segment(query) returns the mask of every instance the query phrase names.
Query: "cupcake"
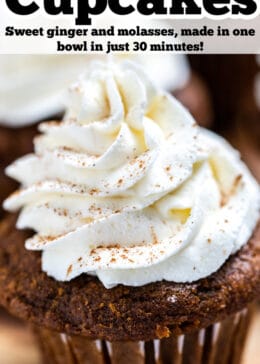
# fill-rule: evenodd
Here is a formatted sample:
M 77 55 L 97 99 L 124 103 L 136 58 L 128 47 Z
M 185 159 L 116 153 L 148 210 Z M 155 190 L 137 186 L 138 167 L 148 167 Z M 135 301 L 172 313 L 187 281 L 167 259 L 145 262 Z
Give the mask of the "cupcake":
M 78 83 L 71 87 L 70 104 L 62 121 L 40 124 L 41 135 L 35 139 L 35 152 L 20 159 L 7 168 L 7 174 L 21 183 L 21 188 L 4 202 L 5 209 L 20 215 L 9 215 L 0 223 L 0 302 L 13 314 L 31 323 L 38 338 L 46 363 L 194 363 L 239 364 L 250 316 L 250 304 L 257 296 L 260 286 L 259 227 L 257 227 L 260 206 L 259 187 L 235 150 L 222 138 L 197 126 L 193 118 L 177 100 L 155 86 L 139 65 L 130 62 L 118 63 L 94 63 Z

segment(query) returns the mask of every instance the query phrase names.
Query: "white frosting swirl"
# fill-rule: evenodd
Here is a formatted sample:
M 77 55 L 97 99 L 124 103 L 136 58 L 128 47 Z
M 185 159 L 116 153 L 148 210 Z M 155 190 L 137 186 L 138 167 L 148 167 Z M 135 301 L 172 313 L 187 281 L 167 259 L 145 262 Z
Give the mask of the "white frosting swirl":
M 150 81 L 139 66 L 127 62 L 119 65 L 99 63 L 92 64 L 84 78 L 71 89 L 71 105 L 61 123 L 52 122 L 43 124 L 39 127 L 43 134 L 35 140 L 35 154 L 25 156 L 7 168 L 7 174 L 22 183 L 22 189 L 11 196 L 4 203 L 5 208 L 11 211 L 22 209 L 17 224 L 18 228 L 32 228 L 38 233 L 25 242 L 27 249 L 42 250 L 42 269 L 55 279 L 67 281 L 85 272 L 97 275 L 104 285 L 109 288 L 121 283 L 127 285 L 138 286 L 164 279 L 179 282 L 190 282 L 209 275 L 214 272 L 249 239 L 257 222 L 259 211 L 259 187 L 235 151 L 221 138 L 198 127 L 188 112 L 170 95 L 157 89 Z

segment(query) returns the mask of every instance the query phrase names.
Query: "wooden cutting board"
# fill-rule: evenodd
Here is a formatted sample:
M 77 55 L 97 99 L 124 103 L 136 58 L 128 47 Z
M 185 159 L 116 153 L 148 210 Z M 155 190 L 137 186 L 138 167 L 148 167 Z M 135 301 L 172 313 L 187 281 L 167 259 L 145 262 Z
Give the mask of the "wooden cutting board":
M 40 364 L 40 357 L 38 349 L 30 330 L 8 316 L 4 312 L 0 313 L 0 364 Z M 260 364 L 260 309 L 256 313 L 251 326 L 248 340 L 245 353 L 242 364 Z

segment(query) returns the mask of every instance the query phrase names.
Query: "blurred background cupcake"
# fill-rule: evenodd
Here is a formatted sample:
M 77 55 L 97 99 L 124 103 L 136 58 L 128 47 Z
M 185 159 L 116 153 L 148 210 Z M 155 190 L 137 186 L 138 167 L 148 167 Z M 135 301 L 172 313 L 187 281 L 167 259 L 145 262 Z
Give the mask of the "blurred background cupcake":
M 71 89 L 71 102 L 61 124 L 47 123 L 41 126 L 42 136 L 35 140 L 35 154 L 9 165 L 8 174 L 20 182 L 22 188 L 5 201 L 5 208 L 13 212 L 22 210 L 16 226 L 35 230 L 35 236 L 14 229 L 16 217 L 7 217 L 0 225 L 1 240 L 0 269 L 1 302 L 17 316 L 34 323 L 44 350 L 46 363 L 84 363 L 90 356 L 92 363 L 123 363 L 122 358 L 135 358 L 134 363 L 177 362 L 198 364 L 205 363 L 239 364 L 250 315 L 247 305 L 256 298 L 259 287 L 259 257 L 256 253 L 260 230 L 256 228 L 255 238 L 250 239 L 259 217 L 259 191 L 258 186 L 235 152 L 222 138 L 196 126 L 194 120 L 178 102 L 152 85 L 138 65 L 93 64 L 87 76 Z M 28 250 L 42 250 L 43 254 L 24 249 L 24 240 Z

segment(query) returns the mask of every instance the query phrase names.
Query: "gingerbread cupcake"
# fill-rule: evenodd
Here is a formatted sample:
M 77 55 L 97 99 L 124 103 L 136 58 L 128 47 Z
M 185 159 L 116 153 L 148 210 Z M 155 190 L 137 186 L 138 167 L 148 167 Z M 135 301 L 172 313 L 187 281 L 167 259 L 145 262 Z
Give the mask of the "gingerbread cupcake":
M 9 211 L 20 211 L 16 225 L 20 229 L 32 229 L 36 234 L 15 230 L 16 216 L 8 216 L 0 225 L 0 302 L 15 315 L 31 323 L 40 341 L 46 363 L 164 363 L 170 362 L 239 364 L 250 315 L 250 304 L 257 296 L 260 287 L 259 229 L 257 225 L 259 214 L 259 187 L 235 150 L 222 138 L 197 126 L 190 114 L 169 94 L 157 88 L 137 64 L 94 63 L 82 79 L 71 88 L 71 103 L 62 122 L 43 123 L 40 127 L 41 135 L 35 139 L 35 153 L 25 156 L 8 167 L 7 174 L 21 183 L 21 188 L 6 200 L 4 206 Z

